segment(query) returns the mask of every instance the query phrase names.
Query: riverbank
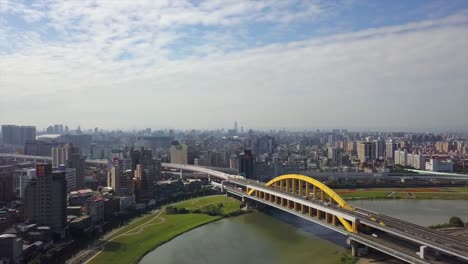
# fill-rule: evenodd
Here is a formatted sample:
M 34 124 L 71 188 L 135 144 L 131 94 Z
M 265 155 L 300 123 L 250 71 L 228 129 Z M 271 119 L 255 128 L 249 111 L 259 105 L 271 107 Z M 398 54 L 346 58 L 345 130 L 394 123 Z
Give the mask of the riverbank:
M 241 202 L 223 195 L 217 195 L 192 199 L 171 205 L 172 206 L 191 210 L 202 209 L 207 206 L 223 204 L 221 209 L 222 215 L 213 216 L 200 213 L 176 214 L 168 214 L 163 210 L 157 214 L 146 216 L 110 236 L 101 249 L 88 263 L 94 264 L 101 263 L 138 263 L 143 256 L 154 249 L 178 236 L 195 228 L 220 219 L 240 209 Z
M 434 188 L 378 188 L 356 189 L 340 189 L 334 190 L 342 197 L 346 200 L 369 199 L 419 199 L 458 200 L 468 200 L 468 188 L 464 187 L 442 187 L 440 188 L 436 187 Z

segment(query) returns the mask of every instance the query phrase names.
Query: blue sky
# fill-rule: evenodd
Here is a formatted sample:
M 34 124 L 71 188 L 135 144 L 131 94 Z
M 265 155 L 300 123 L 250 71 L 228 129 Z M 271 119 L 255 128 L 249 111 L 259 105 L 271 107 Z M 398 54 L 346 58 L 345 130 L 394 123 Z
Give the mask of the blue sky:
M 468 112 L 468 53 L 468 1 L 311 1 L 292 0 L 272 1 L 223 0 L 201 1 L 80 1 L 74 0 L 24 1 L 0 0 L 0 123 L 27 123 L 43 127 L 53 123 L 65 123 L 84 127 L 135 128 L 149 127 L 198 128 L 228 127 L 236 119 L 246 127 L 263 128 L 316 128 L 339 127 L 370 129 L 446 130 L 467 129 L 468 117 L 453 116 L 454 111 Z

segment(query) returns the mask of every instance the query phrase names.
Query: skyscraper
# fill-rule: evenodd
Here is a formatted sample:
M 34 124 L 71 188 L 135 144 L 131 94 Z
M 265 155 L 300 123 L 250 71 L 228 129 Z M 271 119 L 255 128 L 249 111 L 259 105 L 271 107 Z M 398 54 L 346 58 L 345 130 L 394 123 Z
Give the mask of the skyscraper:
M 394 142 L 390 141 L 386 143 L 386 159 L 394 159 L 394 154 L 395 152 L 398 148 L 398 144 Z
M 170 150 L 171 158 L 171 163 L 184 164 L 189 164 L 193 165 L 194 163 L 195 153 L 195 149 L 191 146 L 183 144 L 184 145 L 175 145 L 171 146 Z
M 114 165 L 109 172 L 108 185 L 114 189 L 115 193 L 115 195 L 120 196 L 131 196 L 133 193 L 133 180 L 134 174 L 133 176 L 132 170 L 128 169 L 129 170 L 121 170 L 119 166 L 120 165 Z
M 13 186 L 13 174 L 0 172 L 0 201 L 12 201 L 14 197 Z
M 253 158 L 252 151 L 250 150 L 244 150 L 244 153 L 240 154 L 239 157 L 239 174 L 249 179 L 253 179 L 254 175 L 253 176 L 254 167 L 253 169 L 254 164 L 254 160 Z
M 376 144 L 375 142 L 365 141 L 360 141 L 362 142 L 358 142 L 357 145 L 358 159 L 362 162 L 368 162 L 376 159 Z
M 66 185 L 65 172 L 56 171 L 52 171 L 52 164 L 36 164 L 36 177 L 31 180 L 25 190 L 24 201 L 24 214 L 25 220 L 29 220 L 38 224 L 50 226 L 55 233 L 59 233 L 62 237 L 66 222 Z
M 27 126 L 7 125 L 2 125 L 2 130 L 3 144 L 14 145 L 24 145 L 27 141 L 31 141 L 35 140 L 36 136 L 36 127 L 34 126 Z
M 80 148 L 76 147 L 72 144 L 66 144 L 52 149 L 52 166 L 57 167 L 62 164 L 66 166 L 66 168 L 72 168 L 76 169 L 76 188 L 80 189 L 85 187 L 84 185 L 85 163 L 85 158 L 81 154 Z

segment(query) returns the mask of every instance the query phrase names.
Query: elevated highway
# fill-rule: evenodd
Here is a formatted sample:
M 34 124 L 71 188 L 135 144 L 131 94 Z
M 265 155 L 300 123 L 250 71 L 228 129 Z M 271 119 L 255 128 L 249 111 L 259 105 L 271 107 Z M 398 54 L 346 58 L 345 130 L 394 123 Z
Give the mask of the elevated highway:
M 197 166 L 163 163 L 162 168 L 205 173 L 220 180 L 222 187 L 226 192 L 239 197 L 245 201 L 249 201 L 267 205 L 279 209 L 321 225 L 347 236 L 354 255 L 359 247 L 366 246 L 409 263 L 468 263 L 468 241 L 461 238 L 452 236 L 424 227 L 385 215 L 348 205 L 340 196 L 322 183 L 310 177 L 296 174 L 279 176 L 267 183 L 263 183 L 245 179 L 241 176 L 224 173 Z

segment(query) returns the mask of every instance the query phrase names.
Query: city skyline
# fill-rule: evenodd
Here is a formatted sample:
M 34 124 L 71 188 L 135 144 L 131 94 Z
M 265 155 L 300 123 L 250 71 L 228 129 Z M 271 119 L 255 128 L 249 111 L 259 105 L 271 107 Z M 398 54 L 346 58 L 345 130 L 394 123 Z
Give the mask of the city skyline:
M 468 32 L 468 3 L 464 1 L 413 1 L 409 5 L 395 2 L 385 3 L 292 1 L 270 2 L 230 1 L 213 1 L 196 3 L 181 1 L 167 3 L 147 1 L 113 4 L 52 1 L 38 4 L 7 0 L 0 3 L 0 124 L 30 124 L 42 127 L 57 123 L 93 128 L 100 127 L 112 129 L 175 128 L 231 128 L 235 118 L 246 128 L 265 129 L 309 129 L 340 128 L 390 131 L 468 131 L 468 113 L 468 83 L 467 38 L 463 38 Z

